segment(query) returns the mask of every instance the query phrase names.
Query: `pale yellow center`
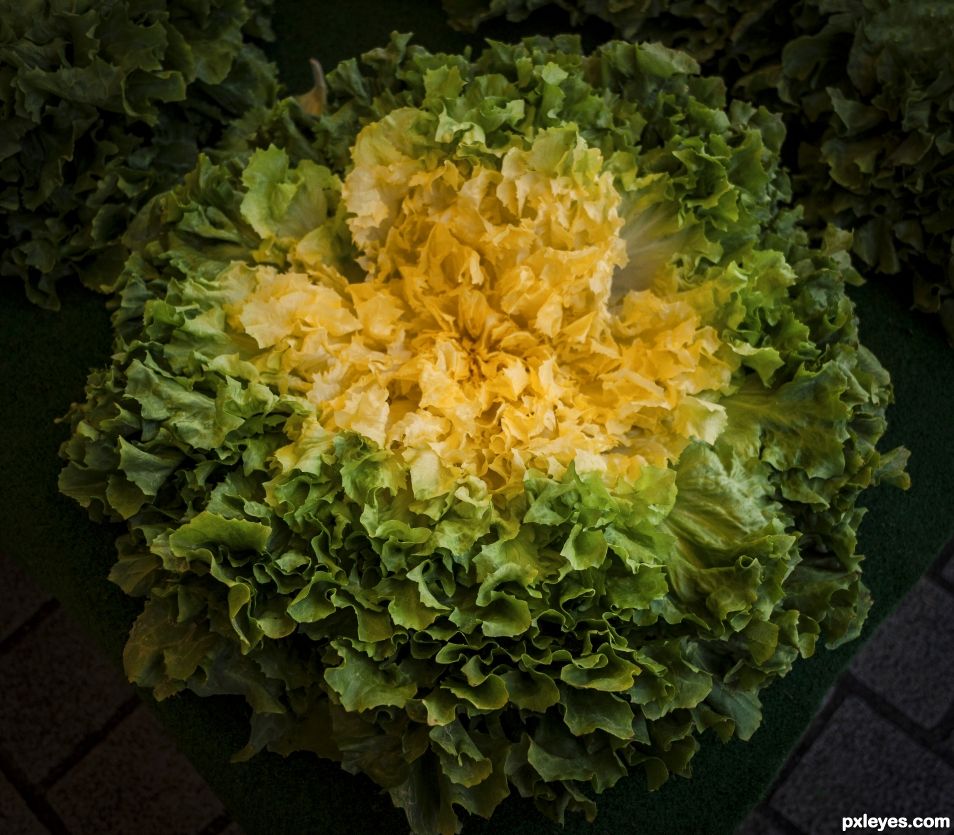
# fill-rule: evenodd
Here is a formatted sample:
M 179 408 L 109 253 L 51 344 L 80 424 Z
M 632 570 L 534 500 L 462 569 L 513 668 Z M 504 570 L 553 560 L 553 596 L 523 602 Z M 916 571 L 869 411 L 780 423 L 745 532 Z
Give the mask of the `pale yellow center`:
M 636 478 L 646 463 L 662 466 L 676 458 L 692 436 L 713 440 L 725 420 L 713 394 L 728 384 L 730 369 L 719 357 L 718 335 L 678 293 L 664 299 L 651 289 L 630 292 L 617 304 L 609 299 L 614 272 L 627 263 L 626 248 L 620 237 L 619 197 L 598 153 L 579 140 L 567 148 L 564 134 L 542 134 L 529 148 L 506 151 L 497 170 L 461 160 L 426 161 L 401 151 L 400 142 L 382 142 L 381 132 L 401 130 L 400 111 L 360 134 L 343 193 L 366 281 L 349 284 L 331 268 L 288 273 L 260 267 L 249 293 L 234 309 L 233 324 L 254 338 L 263 351 L 257 362 L 262 370 L 282 378 L 285 388 L 313 402 L 321 427 L 328 431 L 353 430 L 404 456 L 422 491 L 436 493 L 452 489 L 454 481 L 475 475 L 494 490 L 518 486 L 527 467 L 558 476 L 574 460 L 579 471 L 601 471 L 608 480 Z

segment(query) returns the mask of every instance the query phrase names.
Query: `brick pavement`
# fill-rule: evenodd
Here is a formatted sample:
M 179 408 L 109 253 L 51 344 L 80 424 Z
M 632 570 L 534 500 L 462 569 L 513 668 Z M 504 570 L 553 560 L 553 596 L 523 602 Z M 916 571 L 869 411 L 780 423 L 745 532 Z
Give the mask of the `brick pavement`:
M 132 832 L 143 835 L 241 835 L 241 831 L 118 672 L 106 663 L 72 624 L 57 603 L 42 593 L 12 561 L 0 557 L 0 582 L 6 593 L 0 620 L 0 790 L 0 835 L 107 835 Z M 764 800 L 735 835 L 824 835 L 841 831 L 842 816 L 949 816 L 954 820 L 954 541 L 843 673 Z
M 0 618 L 0 770 L 0 835 L 210 835 L 242 835 L 219 801 L 174 744 L 117 669 L 107 663 L 56 602 L 48 597 L 8 558 L 0 557 L 0 586 L 5 592 Z
M 883 831 L 952 832 L 954 819 L 954 540 L 857 655 L 826 698 L 824 705 L 781 771 L 766 799 L 751 815 L 735 835 L 825 835 L 842 831 L 842 817 L 948 817 L 948 827 L 895 829 L 887 828 Z

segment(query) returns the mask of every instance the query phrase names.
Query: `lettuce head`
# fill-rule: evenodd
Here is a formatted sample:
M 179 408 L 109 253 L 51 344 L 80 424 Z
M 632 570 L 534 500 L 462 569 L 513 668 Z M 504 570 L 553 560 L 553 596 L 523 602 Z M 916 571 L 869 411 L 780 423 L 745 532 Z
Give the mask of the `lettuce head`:
M 256 45 L 272 37 L 267 17 L 272 0 L 21 0 L 2 3 L 0 22 L 0 282 L 20 281 L 31 301 L 48 308 L 59 307 L 58 285 L 79 279 L 87 286 L 104 292 L 114 287 L 127 253 L 120 240 L 130 220 L 151 196 L 170 187 L 194 166 L 200 148 L 240 140 L 248 127 L 275 102 L 278 86 L 275 69 Z
M 954 109 L 951 105 L 954 69 L 949 37 L 954 28 L 954 5 L 947 0 L 538 0 L 442 0 L 452 26 L 469 31 L 497 16 L 518 22 L 544 6 L 560 6 L 577 26 L 594 17 L 610 25 L 620 38 L 657 41 L 690 52 L 708 73 L 724 78 L 735 96 L 783 112 L 790 134 L 784 155 L 795 164 L 794 193 L 805 207 L 808 226 L 817 230 L 830 223 L 853 232 L 852 254 L 862 271 L 897 276 L 894 281 L 912 282 L 911 299 L 919 310 L 937 314 L 954 346 L 954 207 Z
M 112 365 L 90 375 L 87 402 L 74 408 L 60 487 L 98 517 L 126 522 L 111 579 L 146 602 L 125 649 L 127 674 L 161 699 L 179 692 L 242 694 L 251 706 L 251 735 L 244 752 L 309 750 L 371 777 L 404 809 L 414 833 L 453 833 L 463 812 L 487 817 L 513 791 L 558 821 L 569 810 L 595 815 L 594 796 L 638 769 L 653 789 L 673 774 L 687 775 L 701 736 L 750 738 L 761 722 L 759 692 L 822 642 L 835 646 L 857 635 L 869 604 L 855 547 L 859 492 L 880 478 L 904 484 L 904 451 L 877 452 L 891 390 L 885 369 L 857 340 L 845 236 L 832 231 L 821 248 L 809 246 L 777 157 L 784 134 L 778 117 L 740 103 L 726 110 L 722 82 L 699 76 L 694 59 L 660 46 L 612 42 L 585 56 L 574 37 L 491 44 L 478 56 L 432 54 L 397 35 L 390 44 L 330 72 L 320 116 L 286 100 L 263 121 L 249 151 L 215 161 L 203 157 L 181 185 L 152 201 L 130 230 Z

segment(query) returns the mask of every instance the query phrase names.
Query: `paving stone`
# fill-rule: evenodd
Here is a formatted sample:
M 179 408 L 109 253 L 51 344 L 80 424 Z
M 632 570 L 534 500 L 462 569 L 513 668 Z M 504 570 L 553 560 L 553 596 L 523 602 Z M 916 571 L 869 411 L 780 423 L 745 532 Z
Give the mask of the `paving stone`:
M 816 714 L 824 712 L 829 706 L 836 695 L 840 693 L 839 681 L 836 681 L 825 693 L 817 709 Z
M 46 797 L 60 816 L 69 831 L 81 833 L 134 832 L 138 835 L 163 835 L 198 832 L 223 813 L 222 805 L 184 756 L 178 752 L 155 718 L 141 705 L 113 729 L 106 739 L 92 751 L 52 788 Z
M 2 641 L 38 610 L 43 603 L 50 599 L 11 558 L 0 555 L 0 583 L 3 589 L 3 604 L 0 608 L 0 641 Z
M 924 728 L 933 728 L 948 711 L 954 701 L 954 666 L 949 662 L 954 656 L 954 596 L 927 579 L 922 579 L 903 600 L 898 608 L 881 626 L 852 662 L 851 670 L 859 679 Z
M 53 614 L 20 642 L 0 656 L 0 745 L 15 761 L 30 781 L 38 782 L 56 765 L 65 759 L 84 738 L 100 729 L 133 692 L 119 672 L 106 662 L 61 610 Z
M 733 835 L 786 835 L 772 823 L 769 817 L 757 809 L 750 813 Z
M 771 805 L 804 832 L 819 835 L 841 832 L 842 817 L 876 816 L 883 817 L 950 815 L 954 786 L 954 769 L 919 745 L 902 731 L 875 713 L 866 703 L 855 697 L 849 697 L 832 716 L 822 732 L 771 798 Z
M 0 831 L 6 835 L 47 835 L 47 831 L 33 815 L 27 805 L 14 787 L 0 773 Z
M 949 583 L 954 584 L 954 547 L 950 546 L 944 550 L 949 553 L 946 563 L 942 568 L 941 575 Z

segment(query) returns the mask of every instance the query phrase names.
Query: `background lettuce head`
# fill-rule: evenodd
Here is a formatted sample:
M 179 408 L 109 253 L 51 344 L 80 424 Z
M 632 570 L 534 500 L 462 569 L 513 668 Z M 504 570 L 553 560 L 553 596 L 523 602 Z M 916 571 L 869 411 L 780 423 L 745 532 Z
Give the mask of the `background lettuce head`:
M 880 478 L 904 483 L 903 452 L 877 453 L 890 391 L 886 372 L 858 341 L 844 281 L 854 279 L 837 233 L 813 250 L 785 201 L 789 183 L 776 161 L 783 132 L 775 116 L 737 103 L 726 112 L 721 82 L 698 77 L 694 60 L 661 47 L 612 43 L 585 57 L 573 37 L 492 45 L 478 57 L 431 54 L 396 35 L 389 45 L 330 73 L 328 107 L 316 119 L 283 102 L 262 125 L 253 150 L 216 164 L 203 157 L 183 185 L 153 201 L 131 230 L 113 365 L 91 376 L 87 403 L 75 409 L 61 486 L 97 516 L 127 521 L 112 579 L 146 601 L 124 655 L 129 676 L 162 698 L 181 691 L 243 694 L 253 709 L 248 756 L 261 749 L 315 751 L 387 788 L 415 832 L 455 832 L 460 810 L 486 816 L 514 789 L 560 821 L 568 809 L 595 814 L 592 797 L 641 765 L 651 788 L 688 769 L 702 732 L 747 739 L 760 724 L 759 691 L 824 639 L 830 646 L 856 636 L 869 605 L 855 550 L 859 491 Z
M 104 292 L 112 290 L 128 253 L 120 240 L 130 220 L 149 198 L 170 187 L 195 165 L 200 148 L 240 141 L 247 130 L 275 102 L 278 86 L 274 70 L 256 44 L 272 38 L 268 20 L 272 0 L 25 0 L 3 3 L 0 38 L 0 282 L 21 281 L 30 300 L 46 308 L 59 308 L 58 283 L 80 277 L 86 286 Z

